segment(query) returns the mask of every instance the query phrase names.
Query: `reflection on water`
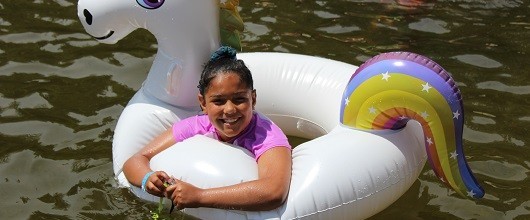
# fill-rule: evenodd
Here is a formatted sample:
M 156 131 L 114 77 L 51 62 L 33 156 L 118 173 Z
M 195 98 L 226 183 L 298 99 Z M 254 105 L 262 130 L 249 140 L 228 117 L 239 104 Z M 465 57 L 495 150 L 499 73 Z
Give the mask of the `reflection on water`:
M 241 14 L 245 22 L 244 51 L 273 51 L 299 53 L 325 57 L 358 65 L 373 56 L 383 52 L 405 50 L 422 54 L 432 58 L 453 74 L 462 91 L 466 112 L 464 135 L 466 155 L 471 166 L 487 193 L 483 200 L 468 200 L 453 194 L 437 180 L 433 172 L 426 167 L 419 179 L 404 196 L 372 219 L 476 219 L 530 219 L 529 159 L 530 95 L 529 75 L 530 2 L 521 0 L 443 0 L 439 1 L 355 0 L 287 1 L 269 0 L 265 1 L 242 1 Z M 75 0 L 29 1 L 0 0 L 0 120 L 0 196 L 0 219 L 109 219 L 145 219 L 156 206 L 140 201 L 125 190 L 116 188 L 112 175 L 111 141 L 116 120 L 129 99 L 140 86 L 151 64 L 157 46 L 153 36 L 144 31 L 137 31 L 115 45 L 99 44 L 87 35 L 78 21 Z M 173 214 L 177 218 L 190 218 Z

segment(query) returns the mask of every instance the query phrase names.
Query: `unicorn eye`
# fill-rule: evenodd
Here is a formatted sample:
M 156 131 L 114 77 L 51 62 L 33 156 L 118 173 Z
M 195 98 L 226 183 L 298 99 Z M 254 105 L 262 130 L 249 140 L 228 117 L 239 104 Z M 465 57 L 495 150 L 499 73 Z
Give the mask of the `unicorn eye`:
M 136 0 L 138 4 L 144 8 L 149 9 L 156 9 L 162 6 L 163 5 L 165 0 Z

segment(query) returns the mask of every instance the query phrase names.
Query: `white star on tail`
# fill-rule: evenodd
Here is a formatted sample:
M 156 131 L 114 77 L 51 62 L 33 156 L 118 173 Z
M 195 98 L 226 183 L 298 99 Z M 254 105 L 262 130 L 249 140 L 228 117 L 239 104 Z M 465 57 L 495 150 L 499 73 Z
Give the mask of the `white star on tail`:
M 371 114 L 376 114 L 376 110 L 373 106 L 368 109 Z
M 421 113 L 421 116 L 425 119 L 430 116 L 429 115 L 427 112 L 427 111 L 425 111 Z
M 453 118 L 455 119 L 459 119 L 460 114 L 458 109 L 456 112 L 453 112 Z
M 473 192 L 473 190 L 469 191 L 468 190 L 467 194 L 469 197 L 473 197 L 477 194 Z
M 426 91 L 427 93 L 430 91 L 428 90 L 432 88 L 427 82 L 426 84 L 422 84 L 422 91 Z
M 453 159 L 456 159 L 458 155 L 459 154 L 455 151 L 453 152 L 452 152 L 450 157 Z
M 347 107 L 350 101 L 349 98 L 346 98 L 345 100 L 345 104 Z
M 429 137 L 427 139 L 427 143 L 430 145 L 434 144 L 433 143 L 432 139 Z
M 388 82 L 388 81 L 391 76 L 390 77 L 388 70 L 386 73 L 382 73 L 382 80 L 384 80 Z

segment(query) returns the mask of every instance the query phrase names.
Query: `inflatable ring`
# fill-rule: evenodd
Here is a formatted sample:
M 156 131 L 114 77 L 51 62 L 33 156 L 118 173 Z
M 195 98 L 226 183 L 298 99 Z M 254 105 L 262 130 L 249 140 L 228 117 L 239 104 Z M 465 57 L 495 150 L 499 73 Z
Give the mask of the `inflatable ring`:
M 418 177 L 427 159 L 439 179 L 461 195 L 477 198 L 484 196 L 484 190 L 478 185 L 465 160 L 462 145 L 463 110 L 460 93 L 450 75 L 432 60 L 412 53 L 400 52 L 382 54 L 371 59 L 359 67 L 337 61 L 309 56 L 284 53 L 243 53 L 238 55 L 251 69 L 259 96 L 256 108 L 277 123 L 286 134 L 312 139 L 294 148 L 292 179 L 288 198 L 284 205 L 272 211 L 254 212 L 201 208 L 181 210 L 186 213 L 202 219 L 358 219 L 372 216 L 390 205 L 408 190 Z M 176 121 L 199 112 L 196 100 L 198 78 L 202 65 L 219 45 L 218 4 L 211 0 L 185 0 L 161 1 L 149 8 L 139 0 L 116 0 L 105 4 L 97 1 L 79 0 L 78 14 L 87 32 L 102 42 L 115 43 L 137 28 L 145 28 L 156 36 L 159 46 L 153 65 L 142 87 L 131 100 L 119 118 L 113 141 L 113 162 L 115 175 L 120 186 L 127 187 L 138 197 L 150 201 L 159 200 L 129 184 L 121 171 L 122 163 Z M 213 187 L 229 185 L 257 178 L 257 165 L 247 151 L 200 136 L 196 136 L 179 143 L 153 157 L 150 165 L 153 170 L 163 170 L 172 175 L 200 187 Z

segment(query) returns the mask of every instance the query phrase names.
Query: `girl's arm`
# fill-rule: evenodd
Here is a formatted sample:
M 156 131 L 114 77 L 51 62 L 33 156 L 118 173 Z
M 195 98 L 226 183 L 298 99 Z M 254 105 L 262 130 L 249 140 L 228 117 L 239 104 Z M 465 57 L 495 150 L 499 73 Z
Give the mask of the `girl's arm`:
M 152 171 L 149 166 L 149 161 L 152 157 L 176 143 L 173 136 L 171 128 L 158 136 L 137 153 L 135 154 L 124 163 L 123 171 L 128 181 L 133 185 L 138 187 L 142 187 L 142 181 L 147 173 Z M 145 189 L 148 192 L 154 195 L 163 196 L 164 188 L 164 182 L 171 178 L 164 172 L 158 171 L 149 176 L 146 182 Z
M 270 210 L 281 206 L 286 200 L 290 185 L 292 164 L 291 149 L 283 147 L 275 147 L 262 154 L 258 160 L 258 179 L 253 181 L 245 182 L 231 186 L 208 189 L 201 189 L 182 181 L 176 180 L 175 184 L 168 187 L 166 190 L 167 197 L 171 199 L 175 205 L 177 209 L 201 207 L 255 211 Z

